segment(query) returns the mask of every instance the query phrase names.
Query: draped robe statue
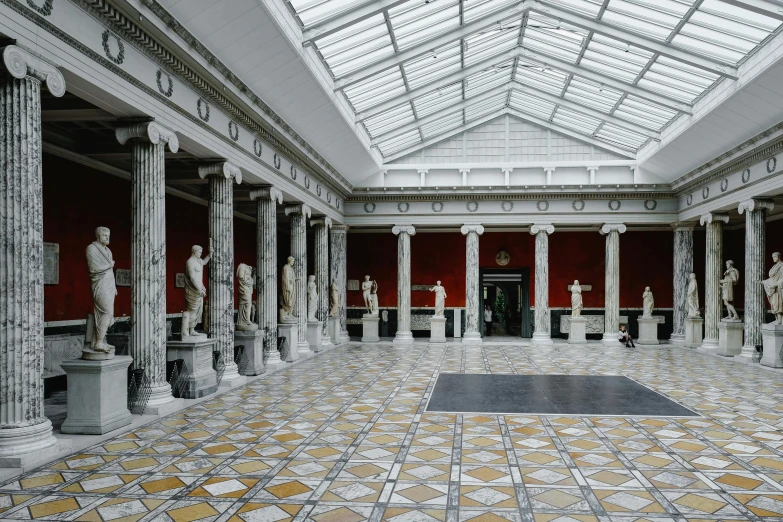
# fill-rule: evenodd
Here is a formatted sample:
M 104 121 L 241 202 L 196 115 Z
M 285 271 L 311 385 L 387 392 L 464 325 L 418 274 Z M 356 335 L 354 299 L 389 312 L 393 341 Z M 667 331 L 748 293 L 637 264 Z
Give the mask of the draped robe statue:
M 111 252 L 108 246 L 110 238 L 110 230 L 105 227 L 98 227 L 95 232 L 97 239 L 86 248 L 86 258 L 89 271 L 94 305 L 94 315 L 95 319 L 94 332 L 91 342 L 91 350 L 96 352 L 113 353 L 114 347 L 108 344 L 105 339 L 108 328 L 114 323 L 114 301 L 117 294 L 113 269 L 115 263 Z
M 296 303 L 296 275 L 293 267 L 295 262 L 295 257 L 288 256 L 286 265 L 283 265 L 281 279 L 281 308 L 279 312 L 279 322 L 283 324 L 293 324 L 297 323 L 298 319 L 294 314 Z
M 186 314 L 183 314 L 183 320 L 187 320 L 182 329 L 183 336 L 198 337 L 204 337 L 205 334 L 196 332 L 195 328 L 198 323 L 202 321 L 204 310 L 204 298 L 207 292 L 206 288 L 203 283 L 203 268 L 209 261 L 211 257 L 212 246 L 212 241 L 210 238 L 210 250 L 208 256 L 202 259 L 201 257 L 203 250 L 201 246 L 195 245 L 192 248 L 192 256 L 186 261 L 185 279 Z
M 583 307 L 582 294 L 581 287 L 578 280 L 575 280 L 571 288 L 572 293 L 571 298 L 572 316 L 581 316 L 581 311 Z
M 698 286 L 695 274 L 691 273 L 689 276 L 689 281 L 686 297 L 688 309 L 688 317 L 696 318 L 700 317 L 698 290 Z
M 339 290 L 337 284 L 333 281 L 330 286 L 330 306 L 329 317 L 337 317 L 339 313 Z
M 654 299 L 653 294 L 650 289 L 650 287 L 646 287 L 643 296 L 643 317 L 647 318 L 651 317 L 654 307 Z
M 253 268 L 241 262 L 237 269 L 237 279 L 239 283 L 239 300 L 236 326 L 236 330 L 241 331 L 256 331 L 259 326 L 252 321 L 252 300 L 254 284 Z
M 308 276 L 307 297 L 307 320 L 310 322 L 314 322 L 318 321 L 316 316 L 318 304 L 318 298 L 317 287 L 314 275 Z
M 444 317 L 446 292 L 445 293 L 445 288 L 441 285 L 441 281 L 437 281 L 436 285 L 429 290 L 435 293 L 435 306 L 434 317 Z
M 723 302 L 727 309 L 727 315 L 726 319 L 731 320 L 739 320 L 739 317 L 733 304 L 734 299 L 733 288 L 737 283 L 739 279 L 739 271 L 734 267 L 734 263 L 731 259 L 726 262 L 726 270 L 723 275 L 723 277 L 719 282 L 721 289 L 721 294 Z
M 775 316 L 775 320 L 772 324 L 783 324 L 783 261 L 781 261 L 781 256 L 779 252 L 774 252 L 772 256 L 775 263 L 769 272 L 769 278 L 762 281 L 769 302 L 771 311 Z

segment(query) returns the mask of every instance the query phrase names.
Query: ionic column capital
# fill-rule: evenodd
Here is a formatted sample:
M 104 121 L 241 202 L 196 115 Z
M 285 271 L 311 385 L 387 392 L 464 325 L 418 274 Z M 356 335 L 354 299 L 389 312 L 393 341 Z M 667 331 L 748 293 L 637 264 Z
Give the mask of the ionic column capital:
M 171 152 L 176 153 L 179 149 L 179 145 L 178 138 L 175 132 L 155 122 L 151 121 L 134 124 L 130 126 L 120 127 L 115 130 L 115 135 L 119 143 L 123 145 L 132 139 L 141 139 L 146 140 L 153 144 L 167 144 Z
M 394 235 L 398 235 L 402 233 L 406 233 L 411 236 L 415 235 L 416 231 L 414 225 L 395 225 L 392 230 Z
M 299 204 L 297 205 L 292 205 L 286 206 L 284 211 L 286 215 L 299 214 L 303 215 L 310 219 L 312 213 L 311 209 L 308 205 L 304 204 Z
M 601 235 L 606 235 L 613 231 L 616 231 L 621 234 L 626 232 L 626 226 L 622 223 L 606 223 L 601 227 L 600 231 Z
M 483 234 L 485 229 L 484 229 L 483 225 L 478 224 L 474 225 L 470 225 L 466 224 L 461 227 L 461 231 L 462 235 L 466 235 L 471 232 L 476 232 L 479 236 Z
M 334 234 L 346 234 L 347 232 L 350 228 L 348 225 L 342 224 L 333 224 L 331 227 L 331 233 Z
M 323 218 L 311 219 L 310 224 L 315 227 L 321 226 L 325 226 L 329 229 L 332 228 L 332 222 L 331 218 L 327 217 L 321 217 Z
M 25 50 L 15 45 L 9 45 L 4 47 L 2 53 L 4 66 L 12 77 L 19 79 L 29 76 L 37 80 L 45 83 L 50 93 L 56 97 L 62 97 L 66 90 L 64 76 L 55 65 L 47 62 Z
M 268 198 L 273 201 L 277 201 L 278 205 L 283 203 L 283 193 L 278 189 L 272 186 L 253 190 L 250 191 L 249 196 L 251 201 L 264 198 Z
M 242 178 L 242 174 L 241 169 L 230 162 L 226 161 L 224 162 L 218 162 L 205 164 L 198 167 L 198 173 L 200 178 L 203 179 L 211 175 L 218 176 L 222 176 L 229 180 L 233 178 L 236 180 L 237 184 L 241 184 Z
M 751 199 L 740 202 L 738 206 L 738 210 L 739 214 L 743 214 L 746 210 L 750 212 L 763 209 L 770 210 L 774 210 L 774 200 L 765 198 L 751 198 Z
M 548 236 L 555 232 L 555 227 L 550 224 L 532 224 L 529 229 L 529 233 L 532 235 L 536 235 L 540 232 L 545 232 Z
M 728 214 L 719 212 L 710 212 L 700 216 L 700 222 L 701 226 L 711 224 L 715 222 L 722 222 L 727 224 L 729 222 L 729 218 Z
M 686 232 L 693 231 L 696 225 L 694 222 L 675 222 L 670 224 L 671 228 L 675 231 L 682 231 Z

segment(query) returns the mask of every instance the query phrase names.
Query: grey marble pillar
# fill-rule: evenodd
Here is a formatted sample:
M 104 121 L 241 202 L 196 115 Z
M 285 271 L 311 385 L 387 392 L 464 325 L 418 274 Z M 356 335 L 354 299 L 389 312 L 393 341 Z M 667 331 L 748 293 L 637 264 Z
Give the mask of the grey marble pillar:
M 131 321 L 130 354 L 134 359 L 133 368 L 145 368 L 145 374 L 151 381 L 152 392 L 146 411 L 158 413 L 174 400 L 166 377 L 166 342 L 167 338 L 166 317 L 166 237 L 165 214 L 165 145 L 174 153 L 178 150 L 178 139 L 174 132 L 154 122 L 149 122 L 116 129 L 116 137 L 121 144 L 132 141 L 131 193 L 132 197 L 131 253 Z
M 549 303 L 548 305 L 549 285 L 548 236 L 554 232 L 554 227 L 550 224 L 533 224 L 528 231 L 535 237 L 535 328 L 531 344 L 538 345 L 552 345 L 551 332 Z
M 330 231 L 330 268 L 331 282 L 336 283 L 338 288 L 339 302 L 340 342 L 348 342 L 350 339 L 347 329 L 347 316 L 346 299 L 347 273 L 346 269 L 347 251 L 347 232 L 349 228 L 347 225 L 333 225 Z
M 723 272 L 722 249 L 723 224 L 728 222 L 729 218 L 727 214 L 714 212 L 705 214 L 700 217 L 700 224 L 706 226 L 705 292 L 704 315 L 705 324 L 704 337 L 700 349 L 713 351 L 718 349 L 719 333 L 719 325 L 721 318 L 722 301 L 721 296 L 720 280 Z
M 208 179 L 209 185 L 208 213 L 209 235 L 211 246 L 209 267 L 208 292 L 207 296 L 209 309 L 209 336 L 217 340 L 215 349 L 221 353 L 225 364 L 225 370 L 221 383 L 227 383 L 240 378 L 237 365 L 234 360 L 234 227 L 233 204 L 233 182 L 241 183 L 242 178 L 241 169 L 228 162 L 220 162 L 199 166 L 199 177 Z
M 672 342 L 681 344 L 685 342 L 685 319 L 687 315 L 687 291 L 689 274 L 693 272 L 693 235 L 694 223 L 675 223 L 671 225 L 674 230 L 674 240 L 673 287 L 673 331 L 670 338 Z
M 397 225 L 393 227 L 392 232 L 398 236 L 398 299 L 397 322 L 397 331 L 392 344 L 402 346 L 408 346 L 413 344 L 413 338 L 411 330 L 411 265 L 410 236 L 415 235 L 415 228 L 411 225 Z
M 306 221 L 311 215 L 311 208 L 304 204 L 285 206 L 285 214 L 290 217 L 290 224 L 291 238 L 290 255 L 295 258 L 294 270 L 297 279 L 296 284 L 296 314 L 298 318 L 298 352 L 305 354 L 311 353 L 307 339 L 307 256 Z
M 0 69 L 0 355 L 0 467 L 19 467 L 56 450 L 57 441 L 52 434 L 52 425 L 44 413 L 43 363 L 44 359 L 44 321 L 43 298 L 44 291 L 42 186 L 41 149 L 41 82 L 45 80 L 51 94 L 58 97 L 64 95 L 65 81 L 57 68 L 41 62 L 20 48 L 10 46 L 3 48 L 3 65 Z
M 259 330 L 264 332 L 264 356 L 265 364 L 282 364 L 283 362 L 277 349 L 277 326 L 278 312 L 277 283 L 278 279 L 277 270 L 277 211 L 276 204 L 283 204 L 283 195 L 281 191 L 273 187 L 252 190 L 249 197 L 257 202 L 256 259 L 257 270 L 256 285 L 256 307 L 258 319 Z
M 625 224 L 609 223 L 601 227 L 600 233 L 606 236 L 605 259 L 605 324 L 602 342 L 606 346 L 618 346 L 619 316 L 619 277 L 620 265 L 619 260 L 620 234 L 626 231 Z
M 774 202 L 770 199 L 753 198 L 739 203 L 738 212 L 746 215 L 745 257 L 744 327 L 744 343 L 739 357 L 746 359 L 752 359 L 756 345 L 762 345 L 761 325 L 764 321 L 766 311 L 765 294 L 763 287 L 759 282 L 766 278 L 764 270 L 766 250 L 766 219 L 768 211 L 774 209 Z
M 322 347 L 328 347 L 332 345 L 328 332 L 329 288 L 330 281 L 329 272 L 329 230 L 332 226 L 332 220 L 326 217 L 311 220 L 311 225 L 314 229 L 314 265 L 315 279 L 318 295 L 316 318 L 322 322 L 321 339 L 321 343 Z
M 480 324 L 481 325 L 480 295 L 479 276 L 479 236 L 484 233 L 484 227 L 480 225 L 464 225 L 461 229 L 461 233 L 466 236 L 466 299 L 465 303 L 466 315 L 466 327 L 462 342 L 466 344 L 482 344 Z M 455 314 L 459 314 L 459 310 L 455 310 Z

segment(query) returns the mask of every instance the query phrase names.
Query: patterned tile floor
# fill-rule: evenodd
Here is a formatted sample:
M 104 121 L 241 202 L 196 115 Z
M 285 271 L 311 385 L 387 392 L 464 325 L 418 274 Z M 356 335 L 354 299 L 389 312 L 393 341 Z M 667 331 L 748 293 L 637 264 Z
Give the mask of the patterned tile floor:
M 21 520 L 138 521 L 364 521 L 422 522 L 429 521 L 486 521 L 783 520 L 783 384 L 782 375 L 668 346 L 631 349 L 560 345 L 548 349 L 515 345 L 474 347 L 417 345 L 407 350 L 355 344 L 337 349 L 117 437 L 0 485 L 0 518 Z M 423 412 L 438 372 L 549 374 L 625 374 L 704 415 L 699 418 L 589 417 L 460 415 Z

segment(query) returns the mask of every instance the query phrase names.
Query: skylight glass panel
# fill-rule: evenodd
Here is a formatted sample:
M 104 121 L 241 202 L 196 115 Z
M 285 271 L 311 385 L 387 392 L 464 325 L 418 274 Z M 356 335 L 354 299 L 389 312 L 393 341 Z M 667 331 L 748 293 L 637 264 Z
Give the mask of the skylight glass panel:
M 607 9 L 602 18 L 603 22 L 610 24 L 659 41 L 665 41 L 682 16 L 674 15 L 658 9 L 652 9 L 642 4 L 627 2 L 620 0 L 611 0 Z
M 396 40 L 400 50 L 405 50 L 417 44 L 433 38 L 458 27 L 460 22 L 459 15 L 459 0 L 439 0 L 426 3 L 419 0 L 413 0 L 389 10 L 389 16 Z
M 523 46 L 532 50 L 560 58 L 570 63 L 575 63 L 581 49 L 582 43 L 587 35 L 587 31 L 571 26 L 557 20 L 542 16 L 537 13 L 530 13 L 523 39 Z
M 382 16 L 375 16 L 358 23 L 324 39 L 318 41 L 317 48 L 329 68 L 335 77 L 343 76 L 375 61 L 392 55 L 395 51 Z
M 465 96 L 468 98 L 474 97 L 495 88 L 499 88 L 504 85 L 507 87 L 508 82 L 510 81 L 513 62 L 491 68 L 487 71 L 473 75 L 465 82 Z
M 635 123 L 646 128 L 659 131 L 673 118 L 679 113 L 633 96 L 627 96 L 618 107 L 613 114 L 618 117 L 630 122 Z
M 515 48 L 517 45 L 519 29 L 521 18 L 503 25 L 496 25 L 465 39 L 463 44 L 465 67 L 469 66 Z
M 659 93 L 676 100 L 691 103 L 716 81 L 719 76 L 665 57 L 660 56 L 638 83 L 639 86 Z
M 723 29 L 729 29 L 732 23 L 740 23 L 749 28 L 755 28 L 768 33 L 772 32 L 781 25 L 780 21 L 764 14 L 756 13 L 740 7 L 735 6 L 719 0 L 705 0 L 700 7 L 697 14 L 710 14 L 726 21 L 720 22 Z
M 323 0 L 319 1 L 307 0 L 291 0 L 290 3 L 302 23 L 304 27 L 309 27 L 340 14 L 348 10 L 371 2 L 372 0 L 355 1 L 347 0 Z
M 374 138 L 401 126 L 414 121 L 415 117 L 409 103 L 406 103 L 383 113 L 364 120 L 363 123 L 370 136 Z
M 382 155 L 387 156 L 399 151 L 404 150 L 421 142 L 421 136 L 418 129 L 414 129 L 398 136 L 393 137 L 387 140 L 382 141 L 378 143 L 378 147 Z
M 597 16 L 603 2 L 603 0 L 551 0 L 551 3 L 567 9 L 572 10 L 580 14 L 593 18 Z
M 472 121 L 492 112 L 502 109 L 505 106 L 508 93 L 500 93 L 485 100 L 471 104 L 465 110 L 465 121 L 468 122 Z
M 571 109 L 559 106 L 555 112 L 551 120 L 554 123 L 587 135 L 592 135 L 601 123 L 601 120 L 575 111 Z
M 369 79 L 349 87 L 343 91 L 357 113 L 406 92 L 405 86 L 399 68 L 395 68 L 384 72 Z
M 555 104 L 535 97 L 527 93 L 523 93 L 515 89 L 511 93 L 509 101 L 509 105 L 513 108 L 523 113 L 542 119 L 548 120 L 552 114 L 555 108 Z
M 515 78 L 518 82 L 549 93 L 559 96 L 563 89 L 568 76 L 565 72 L 521 59 L 518 62 Z
M 450 89 L 448 93 L 435 91 L 416 98 L 413 103 L 417 116 L 421 118 L 441 110 L 452 106 L 462 100 L 462 95 L 461 90 L 454 90 Z
M 517 4 L 520 0 L 473 0 L 469 1 L 465 1 L 463 5 L 463 15 L 464 23 L 469 23 L 475 20 L 489 15 L 504 9 L 509 8 Z
M 461 69 L 461 64 L 459 42 L 455 42 L 402 64 L 410 88 L 415 89 Z
M 457 112 L 450 114 L 430 123 L 421 126 L 420 128 L 425 140 L 437 137 L 442 134 L 461 126 L 463 123 L 463 118 L 462 111 L 457 111 Z
M 613 39 L 603 37 L 595 34 L 587 48 L 580 64 L 585 67 L 626 82 L 633 82 L 654 54 Z
M 571 80 L 567 89 L 564 97 L 575 102 L 608 114 L 618 101 L 622 97 L 623 93 L 614 89 L 606 87 L 599 83 L 574 76 Z
M 595 133 L 595 137 L 610 142 L 610 143 L 622 146 L 632 150 L 636 150 L 648 140 L 648 137 L 641 134 L 626 130 L 607 123 L 599 131 Z

